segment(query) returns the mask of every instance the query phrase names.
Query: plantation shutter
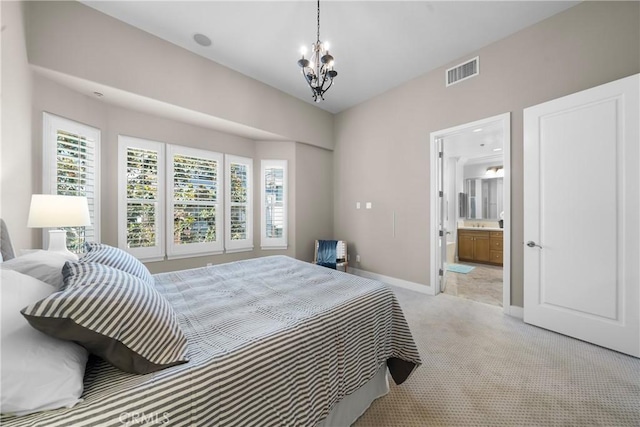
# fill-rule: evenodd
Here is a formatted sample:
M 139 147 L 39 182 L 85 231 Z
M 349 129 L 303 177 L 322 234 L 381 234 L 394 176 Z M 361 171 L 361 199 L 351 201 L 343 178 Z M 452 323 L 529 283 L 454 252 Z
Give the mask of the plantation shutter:
M 167 169 L 169 173 L 169 185 L 167 223 L 167 233 L 168 239 L 167 256 L 171 258 L 200 254 L 211 254 L 222 253 L 224 246 L 223 232 L 222 175 L 223 154 L 173 145 L 167 145 Z
M 227 183 L 226 190 L 226 219 L 225 223 L 226 227 L 225 249 L 227 253 L 234 252 L 248 251 L 253 249 L 252 211 L 252 171 L 253 159 L 229 155 L 225 155 L 226 171 L 225 178 Z
M 287 249 L 287 244 L 287 160 L 261 160 L 261 249 Z
M 100 138 L 100 130 L 83 124 L 44 112 L 43 117 L 43 193 L 87 197 L 91 221 L 91 226 L 66 228 L 67 232 L 67 247 L 71 252 L 79 253 L 83 251 L 84 241 L 100 242 L 99 154 Z M 46 248 L 48 236 L 45 229 L 43 235 Z
M 164 238 L 163 234 L 164 214 L 164 144 L 157 142 L 124 136 L 119 136 L 119 192 L 119 214 L 118 239 L 120 248 L 124 249 L 140 259 L 149 261 L 154 260 L 160 260 L 164 258 Z

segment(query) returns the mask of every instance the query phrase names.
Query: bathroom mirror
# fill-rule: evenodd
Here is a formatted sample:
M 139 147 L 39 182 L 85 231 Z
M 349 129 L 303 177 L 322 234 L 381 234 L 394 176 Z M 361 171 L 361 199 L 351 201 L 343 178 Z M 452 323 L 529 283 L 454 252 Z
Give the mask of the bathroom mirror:
M 477 219 L 500 220 L 499 216 L 503 209 L 503 177 L 497 178 L 481 178 L 467 179 L 465 182 L 465 190 L 468 206 L 466 219 Z

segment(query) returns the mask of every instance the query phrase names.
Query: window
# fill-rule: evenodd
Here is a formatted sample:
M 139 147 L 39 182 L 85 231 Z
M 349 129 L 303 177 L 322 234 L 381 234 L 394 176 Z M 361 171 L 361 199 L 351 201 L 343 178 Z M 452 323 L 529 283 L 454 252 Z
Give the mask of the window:
M 226 235 L 225 244 L 226 252 L 233 252 L 248 251 L 253 249 L 252 223 L 252 172 L 253 159 L 229 155 L 225 155 L 226 167 L 226 171 L 225 178 L 227 183 L 226 190 Z
M 202 255 L 249 251 L 253 249 L 252 217 L 252 159 L 157 142 L 126 136 L 119 136 L 118 173 L 118 245 L 143 261 L 159 261 L 165 258 L 174 259 Z
M 261 160 L 261 249 L 287 249 L 287 244 L 287 160 Z
M 120 135 L 119 139 L 118 174 L 119 211 L 118 232 L 119 246 L 139 258 L 147 261 L 164 259 L 165 251 L 163 235 L 164 219 L 164 173 L 165 169 L 164 154 L 164 144 Z
M 224 246 L 222 222 L 223 215 L 222 206 L 222 170 L 223 154 L 216 153 L 184 147 L 167 145 L 167 169 L 169 173 L 169 184 L 167 224 L 167 236 L 173 236 L 168 239 L 167 254 L 169 258 L 173 258 L 203 253 L 222 253 Z
M 92 226 L 67 228 L 67 246 L 70 251 L 78 253 L 83 251 L 84 241 L 100 241 L 99 155 L 100 149 L 100 130 L 83 124 L 50 114 L 43 113 L 43 193 L 87 197 L 91 219 Z M 48 233 L 43 233 L 45 248 L 47 244 Z

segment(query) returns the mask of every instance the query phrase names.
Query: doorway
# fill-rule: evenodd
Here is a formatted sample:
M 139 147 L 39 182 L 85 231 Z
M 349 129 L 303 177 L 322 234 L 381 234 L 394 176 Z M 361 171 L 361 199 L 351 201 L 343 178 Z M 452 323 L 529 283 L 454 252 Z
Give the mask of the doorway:
M 431 159 L 431 277 L 436 294 L 443 292 L 503 307 L 504 313 L 510 313 L 510 112 L 431 133 L 430 143 Z

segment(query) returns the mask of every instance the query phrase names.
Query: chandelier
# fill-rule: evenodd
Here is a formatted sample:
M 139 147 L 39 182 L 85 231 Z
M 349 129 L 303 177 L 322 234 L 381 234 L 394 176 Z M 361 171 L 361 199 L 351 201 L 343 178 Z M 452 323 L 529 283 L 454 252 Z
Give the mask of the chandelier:
M 297 62 L 301 69 L 302 74 L 312 91 L 313 98 L 316 103 L 324 100 L 323 94 L 332 86 L 334 77 L 339 73 L 333 69 L 334 59 L 329 53 L 328 44 L 320 42 L 320 1 L 318 0 L 317 5 L 317 38 L 316 43 L 312 44 L 312 51 L 310 60 L 305 58 L 305 51 L 302 52 L 302 58 Z

